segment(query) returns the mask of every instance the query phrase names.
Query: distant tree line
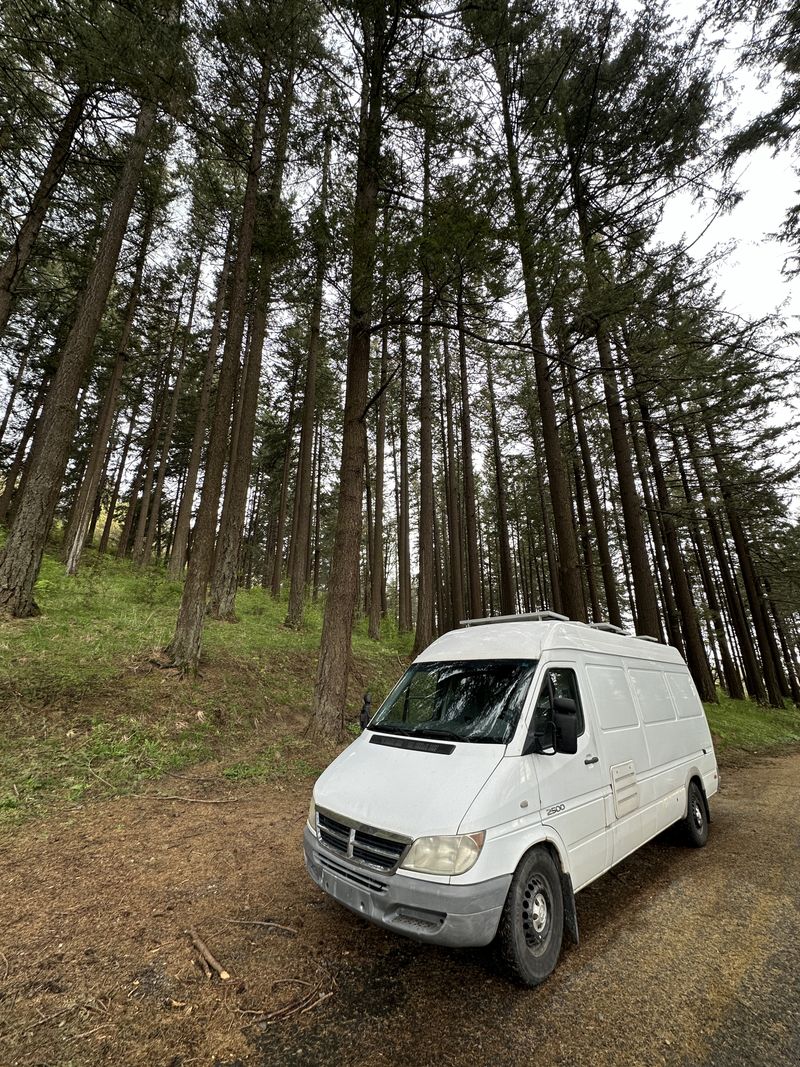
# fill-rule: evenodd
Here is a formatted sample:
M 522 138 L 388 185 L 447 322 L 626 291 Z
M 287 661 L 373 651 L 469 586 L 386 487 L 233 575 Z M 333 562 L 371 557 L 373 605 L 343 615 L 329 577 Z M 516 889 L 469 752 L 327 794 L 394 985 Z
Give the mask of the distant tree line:
M 8 528 L 0 555 L 0 615 L 35 614 L 34 589 L 47 541 L 54 536 L 73 575 L 87 546 L 165 570 L 184 587 L 167 661 L 193 671 L 200 659 L 205 616 L 233 620 L 237 588 L 257 583 L 287 602 L 287 626 L 301 627 L 309 598 L 325 604 L 313 723 L 319 736 L 337 737 L 343 726 L 353 624 L 363 615 L 375 640 L 387 626 L 413 633 L 416 652 L 465 617 L 547 610 L 670 642 L 684 653 L 703 700 L 716 701 L 717 688 L 777 707 L 800 700 L 800 526 L 790 498 L 799 470 L 784 445 L 798 376 L 792 336 L 777 318 L 751 322 L 729 312 L 714 287 L 716 257 L 696 258 L 683 242 L 665 242 L 660 225 L 670 199 L 688 190 L 723 208 L 737 199 L 728 177 L 735 159 L 761 143 L 794 145 L 797 85 L 792 9 L 719 3 L 698 27 L 677 25 L 661 3 L 626 16 L 616 4 L 490 0 L 483 4 L 291 0 L 6 0 L 0 17 L 0 520 Z M 716 51 L 746 25 L 741 60 L 783 79 L 782 105 L 744 130 L 732 130 Z M 793 256 L 798 233 L 794 210 L 783 233 Z

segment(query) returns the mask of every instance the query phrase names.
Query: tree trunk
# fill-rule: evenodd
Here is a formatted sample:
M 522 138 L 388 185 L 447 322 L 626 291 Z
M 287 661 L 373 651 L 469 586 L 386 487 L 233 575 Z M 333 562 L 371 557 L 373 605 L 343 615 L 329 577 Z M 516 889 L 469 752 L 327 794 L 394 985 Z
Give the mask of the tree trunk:
M 63 120 L 47 163 L 24 220 L 10 250 L 0 268 L 0 336 L 2 336 L 11 314 L 16 294 L 53 196 L 67 164 L 75 134 L 80 125 L 90 93 L 88 88 L 78 87 Z
M 343 434 L 338 509 L 314 701 L 314 734 L 329 739 L 339 738 L 343 730 L 353 621 L 356 605 L 361 530 L 365 439 L 363 425 L 369 380 L 370 349 L 376 237 L 385 53 L 390 44 L 386 32 L 386 10 L 382 4 L 368 7 L 363 17 L 364 43 L 362 106 L 356 185 L 351 268 L 350 317 Z M 391 33 L 396 33 L 398 10 Z
M 465 327 L 464 294 L 464 279 L 461 275 L 458 284 L 456 309 L 459 349 L 461 400 L 461 428 L 465 531 L 466 536 L 467 586 L 467 617 L 473 619 L 479 618 L 483 615 L 482 594 L 473 459 L 472 435 Z
M 446 328 L 443 335 L 444 383 L 446 418 L 446 439 L 447 471 L 446 490 L 450 570 L 450 585 L 453 620 L 453 626 L 457 626 L 465 618 L 463 551 L 461 524 L 461 514 L 458 490 L 458 476 L 455 449 L 455 441 L 449 348 L 449 332 Z
M 147 100 L 140 108 L 136 126 L 100 244 L 46 400 L 33 443 L 30 472 L 7 540 L 0 558 L 0 614 L 23 616 L 32 614 L 37 610 L 33 600 L 33 592 L 67 464 L 76 421 L 75 401 L 86 373 L 92 350 L 106 304 L 143 166 L 147 143 L 155 122 L 156 106 Z
M 405 327 L 401 325 L 400 334 L 400 352 L 401 368 L 399 421 L 400 457 L 398 556 L 398 579 L 399 613 L 398 629 L 402 633 L 410 632 L 412 624 L 410 547 L 410 491 L 408 453 L 407 405 L 407 353 Z
M 241 418 L 235 452 L 231 456 L 211 584 L 209 608 L 214 619 L 235 620 L 235 599 L 238 583 L 240 553 L 250 479 L 261 376 L 262 356 L 272 292 L 273 261 L 277 250 L 268 241 L 261 256 L 257 302 L 254 311 L 249 353 L 244 374 L 240 408 Z M 274 163 L 267 202 L 262 209 L 268 224 L 277 214 L 281 198 L 291 115 L 294 98 L 294 68 L 296 47 L 294 43 L 284 86 L 281 110 L 275 144 Z
M 423 259 L 421 266 L 422 287 L 420 353 L 420 391 L 419 412 L 420 434 L 420 505 L 418 530 L 419 569 L 416 629 L 412 655 L 416 657 L 430 644 L 434 636 L 434 523 L 431 378 L 431 290 L 428 266 L 424 259 L 427 249 L 429 224 L 430 176 L 430 130 L 426 129 L 423 157 L 423 180 L 422 237 Z
M 188 345 L 194 318 L 195 307 L 202 266 L 202 250 L 201 250 L 193 283 L 188 320 L 184 333 L 180 356 L 170 403 L 169 413 L 164 433 L 154 496 L 146 534 L 139 561 L 140 566 L 145 567 L 149 565 L 153 544 L 161 519 L 161 504 L 169 454 L 171 447 L 177 410 L 182 391 L 183 376 L 188 350 Z M 180 328 L 180 312 L 184 295 L 182 291 L 175 326 L 175 340 Z
M 262 165 L 268 104 L 269 65 L 262 61 L 257 97 L 257 103 L 236 257 L 232 278 L 229 316 L 210 437 L 203 487 L 187 573 L 175 632 L 167 651 L 174 664 L 185 671 L 197 669 L 200 657 L 207 587 L 211 575 L 220 496 L 230 431 L 231 413 L 241 359 L 241 349 L 244 330 L 248 275 L 255 227 L 259 181 Z
M 123 476 L 138 414 L 138 405 L 135 405 L 131 414 L 128 431 L 125 438 L 112 492 L 108 507 L 106 519 L 98 548 L 100 554 L 106 553 L 112 528 Z
M 386 422 L 386 390 L 388 367 L 388 326 L 385 321 L 387 316 L 387 273 L 388 211 L 384 211 L 383 223 L 384 235 L 384 261 L 382 287 L 384 325 L 381 332 L 381 356 L 379 388 L 381 392 L 377 405 L 374 520 L 370 600 L 368 632 L 370 638 L 379 641 L 380 637 L 384 590 L 384 477 Z
M 635 369 L 631 365 L 631 373 L 649 454 L 656 490 L 673 589 L 681 619 L 686 648 L 687 663 L 701 699 L 708 703 L 717 703 L 718 699 L 706 653 L 681 551 L 679 539 L 654 430 L 649 404 L 640 387 Z
M 66 569 L 69 574 L 76 574 L 85 543 L 94 500 L 100 483 L 102 459 L 106 451 L 116 410 L 117 396 L 128 359 L 128 347 L 134 319 L 138 308 L 143 272 L 153 225 L 153 212 L 151 208 L 145 221 L 133 278 L 124 316 L 121 335 L 93 441 L 87 468 L 82 481 L 75 506 L 65 536 L 65 557 Z
M 0 425 L 0 445 L 2 444 L 14 407 L 15 402 L 21 388 L 30 355 L 38 339 L 38 329 L 39 323 L 38 319 L 34 322 L 22 352 L 2 421 Z
M 316 394 L 317 368 L 321 344 L 321 321 L 325 275 L 329 242 L 327 224 L 328 190 L 332 136 L 330 126 L 325 129 L 319 212 L 314 238 L 316 256 L 314 290 L 309 324 L 308 353 L 304 390 L 298 463 L 297 486 L 296 528 L 293 533 L 289 561 L 290 592 L 286 625 L 295 628 L 301 627 L 307 590 L 313 496 L 313 452 L 316 416 Z
M 491 355 L 487 353 L 487 381 L 490 406 L 490 411 L 497 505 L 497 528 L 499 555 L 499 567 L 500 581 L 499 585 L 500 615 L 514 614 L 516 610 L 516 599 L 513 564 L 510 545 L 506 488 L 499 437 L 499 432 Z
M 761 656 L 763 676 L 770 705 L 782 709 L 785 697 L 790 695 L 777 655 L 769 619 L 765 611 L 759 587 L 759 580 L 753 563 L 749 545 L 723 464 L 712 422 L 705 405 L 701 401 L 704 417 L 704 424 L 714 462 L 731 533 L 739 562 L 740 570 Z
M 191 517 L 208 420 L 212 386 L 216 367 L 216 360 L 221 335 L 232 249 L 235 237 L 235 214 L 231 213 L 223 260 L 218 281 L 211 329 L 206 357 L 198 406 L 185 482 L 181 496 L 169 558 L 168 575 L 172 580 L 179 580 L 182 576 L 186 558 Z
M 17 490 L 17 482 L 24 465 L 28 446 L 35 432 L 40 409 L 46 394 L 48 378 L 45 378 L 40 385 L 34 399 L 32 407 L 22 431 L 13 459 L 5 474 L 5 482 L 3 492 L 0 496 L 0 524 L 4 524 L 10 512 L 12 501 Z

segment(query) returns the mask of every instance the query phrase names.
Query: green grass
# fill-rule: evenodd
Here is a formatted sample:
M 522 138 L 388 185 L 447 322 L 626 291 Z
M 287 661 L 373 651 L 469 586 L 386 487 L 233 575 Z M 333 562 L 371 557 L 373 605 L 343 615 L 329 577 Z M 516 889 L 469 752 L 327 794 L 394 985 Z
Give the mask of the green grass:
M 183 678 L 155 666 L 158 655 L 172 635 L 180 599 L 181 585 L 169 581 L 158 566 L 139 573 L 128 562 L 87 554 L 78 576 L 70 578 L 57 558 L 46 555 L 35 594 L 42 615 L 32 619 L 0 623 L 0 820 L 14 821 L 57 805 L 133 790 L 141 783 L 202 761 L 213 760 L 228 783 L 317 775 L 324 764 L 308 743 L 299 740 L 309 718 L 322 620 L 319 606 L 308 607 L 304 630 L 297 632 L 284 627 L 287 605 L 259 588 L 241 591 L 237 600 L 238 623 L 206 623 L 203 662 L 199 676 Z M 361 694 L 369 688 L 375 707 L 403 671 L 410 652 L 410 638 L 389 632 L 379 645 L 368 638 L 365 625 L 356 628 L 349 708 L 353 722 L 358 718 Z
M 259 588 L 241 591 L 237 600 L 238 623 L 206 623 L 203 666 L 198 677 L 183 678 L 154 664 L 172 634 L 180 598 L 180 585 L 169 581 L 159 566 L 139 573 L 128 562 L 87 554 L 79 574 L 71 579 L 55 557 L 46 556 L 35 596 L 43 614 L 33 619 L 0 623 L 0 821 L 15 821 L 53 808 L 138 789 L 141 783 L 207 760 L 230 789 L 241 783 L 312 777 L 319 773 L 327 757 L 301 738 L 309 719 L 322 622 L 321 607 L 309 606 L 304 629 L 297 632 L 285 628 L 286 604 Z M 719 753 L 777 751 L 800 742 L 800 711 L 778 711 L 724 698 L 706 709 Z M 351 733 L 356 733 L 362 694 L 369 689 L 375 709 L 403 671 L 410 657 L 410 635 L 400 636 L 388 626 L 380 644 L 370 640 L 361 619 L 353 636 L 354 659 L 348 703 Z
M 724 754 L 732 750 L 739 750 L 754 753 L 774 752 L 800 743 L 800 711 L 795 708 L 788 708 L 784 710 L 760 707 L 748 700 L 734 701 L 720 693 L 720 703 L 716 705 L 705 705 L 709 723 L 715 742 L 716 752 Z

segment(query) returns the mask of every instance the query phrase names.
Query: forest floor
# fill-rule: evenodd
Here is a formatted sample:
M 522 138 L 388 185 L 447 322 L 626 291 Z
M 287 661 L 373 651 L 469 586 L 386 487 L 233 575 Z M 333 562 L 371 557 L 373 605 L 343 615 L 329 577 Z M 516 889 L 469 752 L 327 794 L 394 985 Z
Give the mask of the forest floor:
M 800 1062 L 800 803 L 800 754 L 751 762 L 724 775 L 707 848 L 685 849 L 674 834 L 662 835 L 577 897 L 581 946 L 566 946 L 554 976 L 536 991 L 519 990 L 498 974 L 489 950 L 448 951 L 403 940 L 352 915 L 318 890 L 304 871 L 301 842 L 310 784 L 239 784 L 233 796 L 228 782 L 209 767 L 150 786 L 142 797 L 122 796 L 86 804 L 62 818 L 30 820 L 0 853 L 0 1064 L 11 1065 L 235 1065 L 342 1067 L 406 1064 L 672 1065 L 686 1067 L 768 1067 Z M 227 982 L 201 973 L 188 931 L 194 928 L 231 976 Z M 167 799 L 167 794 L 222 803 Z
M 240 624 L 208 624 L 201 676 L 187 680 L 156 666 L 174 621 L 180 589 L 155 572 L 136 576 L 125 563 L 92 561 L 75 582 L 50 558 L 37 591 L 42 616 L 0 628 L 0 1064 L 221 1064 L 530 1063 L 775 1064 L 799 1060 L 797 974 L 800 756 L 756 757 L 800 741 L 800 715 L 727 702 L 708 711 L 725 772 L 708 848 L 696 854 L 664 835 L 579 896 L 581 948 L 567 947 L 554 977 L 538 991 L 520 992 L 497 974 L 489 952 L 448 952 L 404 941 L 360 921 L 320 893 L 303 870 L 301 839 L 313 780 L 333 754 L 305 740 L 321 621 L 315 612 L 301 635 L 283 629 L 284 606 L 259 589 L 239 595 Z M 408 662 L 408 642 L 393 636 L 376 646 L 360 631 L 354 641 L 353 718 L 368 687 L 376 705 Z M 204 976 L 188 932 L 193 928 L 231 974 L 229 982 Z

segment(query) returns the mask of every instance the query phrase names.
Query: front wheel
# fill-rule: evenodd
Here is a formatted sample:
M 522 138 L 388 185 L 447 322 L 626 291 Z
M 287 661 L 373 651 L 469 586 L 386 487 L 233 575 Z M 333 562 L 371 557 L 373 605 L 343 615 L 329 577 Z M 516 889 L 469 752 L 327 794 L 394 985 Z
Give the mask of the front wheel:
M 561 883 L 558 870 L 550 854 L 542 848 L 536 848 L 527 854 L 520 863 L 513 877 L 498 930 L 496 945 L 500 961 L 513 978 L 532 988 L 544 981 L 554 969 L 561 949 L 564 916 Z
M 693 780 L 689 786 L 688 793 L 687 814 L 683 823 L 685 835 L 689 844 L 694 847 L 704 847 L 708 840 L 709 830 L 706 802 L 699 785 Z

